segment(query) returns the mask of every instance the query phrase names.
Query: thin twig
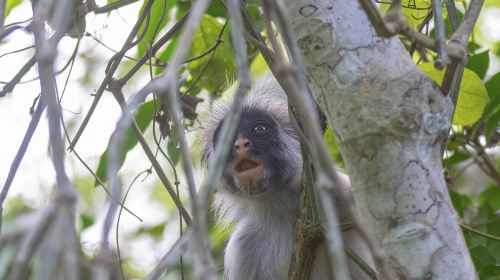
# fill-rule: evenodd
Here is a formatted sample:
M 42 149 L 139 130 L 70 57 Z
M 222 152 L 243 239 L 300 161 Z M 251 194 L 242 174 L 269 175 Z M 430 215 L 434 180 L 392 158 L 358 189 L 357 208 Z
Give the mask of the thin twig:
M 121 151 L 124 140 L 124 134 L 127 127 L 133 122 L 132 111 L 138 107 L 140 103 L 142 103 L 145 97 L 157 87 L 157 80 L 153 80 L 144 86 L 131 101 L 120 118 L 112 135 L 110 140 L 110 144 L 108 149 L 109 155 L 107 166 L 107 177 L 109 178 L 111 191 L 111 201 L 106 215 L 102 232 L 100 254 L 97 256 L 105 260 L 110 257 L 109 235 L 120 200 L 121 192 L 121 184 L 117 177 L 119 168 L 118 159 L 119 152 Z M 99 280 L 105 280 L 110 279 L 111 272 L 108 263 L 100 262 L 93 267 L 93 278 Z
M 349 259 L 356 263 L 356 264 L 369 278 L 373 280 L 377 280 L 378 279 L 376 271 L 375 271 L 362 260 L 359 256 L 355 255 L 357 254 L 349 248 L 344 248 L 344 250 Z
M 445 25 L 443 17 L 443 11 L 441 3 L 441 0 L 432 0 L 433 14 L 434 19 L 435 31 L 437 43 L 438 55 L 436 60 L 434 64 L 437 69 L 443 69 L 445 65 L 448 65 L 451 61 L 446 51 L 446 42 Z
M 17 30 L 24 29 L 26 28 L 26 26 L 20 25 L 11 25 L 11 26 L 0 29 L 0 41 L 1 41 L 6 37 L 12 33 Z
M 456 45 L 458 49 L 466 50 L 468 45 L 468 39 L 472 31 L 484 1 L 482 0 L 473 0 L 470 5 L 465 14 L 462 22 L 458 25 L 458 18 L 453 1 L 447 1 L 448 14 L 450 15 L 450 20 L 452 23 L 452 28 L 454 32 L 450 40 L 450 45 L 452 44 Z M 449 95 L 453 104 L 453 115 L 455 112 L 457 103 L 458 103 L 459 92 L 463 76 L 465 66 L 467 62 L 467 58 L 461 59 L 463 60 L 452 59 L 452 63 L 447 68 L 441 84 L 441 87 L 445 95 Z M 448 142 L 448 138 L 442 143 L 441 154 L 443 157 Z
M 35 65 L 36 61 L 35 55 L 33 55 L 23 66 L 15 76 L 3 87 L 2 91 L 0 91 L 0 97 L 2 97 L 11 92 L 14 88 L 19 82 L 26 73 Z
M 46 107 L 44 103 L 40 100 L 35 110 L 26 132 L 16 155 L 12 163 L 6 180 L 3 185 L 1 194 L 0 195 L 0 216 L 3 211 L 3 206 L 13 180 L 21 162 L 26 152 L 32 137 L 39 123 L 42 114 Z
M 0 29 L 1 31 L 4 27 L 4 23 L 6 10 L 6 0 L 0 0 Z
M 72 152 L 72 153 L 85 168 L 101 187 L 109 197 L 111 195 L 110 191 L 106 188 L 105 184 L 101 179 L 84 160 L 79 154 L 79 153 L 75 148 Z M 120 207 L 137 219 L 141 222 L 143 222 L 143 220 L 136 214 L 129 209 L 123 204 L 120 201 Z M 72 142 L 63 119 L 60 121 L 65 135 L 68 142 Z
M 471 233 L 479 235 L 495 241 L 500 242 L 500 237 L 498 236 L 491 235 L 475 229 L 462 223 L 461 222 L 460 226 L 467 231 L 471 232 Z
M 191 218 L 189 214 L 182 204 L 167 176 L 163 170 L 160 163 L 157 160 L 137 124 L 133 121 L 130 126 L 134 134 L 152 165 L 158 176 L 160 180 L 165 187 L 170 196 L 179 210 L 182 217 L 188 226 L 191 224 Z M 125 113 L 126 107 L 126 103 L 124 103 L 124 97 L 121 91 L 115 90 L 113 92 L 116 99 L 122 109 L 122 112 Z
M 118 51 L 112 48 L 105 44 L 105 43 L 95 36 L 89 33 L 84 34 L 87 36 L 89 36 L 100 45 L 115 54 L 116 54 L 120 51 Z M 164 67 L 167 65 L 164 63 L 150 63 L 148 62 L 144 64 L 146 64 L 149 66 L 160 67 Z M 125 55 L 124 58 L 126 58 L 130 60 L 135 62 L 139 62 L 141 60 L 128 55 Z
M 178 135 L 183 161 L 183 165 L 186 175 L 193 209 L 193 213 L 196 222 L 193 225 L 195 231 L 193 244 L 192 248 L 195 253 L 195 262 L 198 275 L 203 275 L 209 279 L 216 279 L 213 261 L 210 256 L 207 240 L 207 236 L 202 236 L 200 230 L 201 216 L 197 204 L 196 193 L 191 162 L 180 116 L 180 107 L 177 101 L 177 72 L 192 39 L 192 35 L 200 20 L 202 15 L 207 7 L 209 1 L 205 0 L 199 0 L 193 5 L 188 19 L 180 36 L 178 45 L 171 62 L 162 76 L 152 80 L 133 97 L 118 122 L 114 133 L 111 139 L 110 151 L 110 158 L 107 169 L 112 191 L 112 198 L 119 197 L 121 190 L 121 185 L 117 178 L 118 166 L 117 162 L 119 150 L 123 143 L 122 137 L 126 127 L 132 122 L 132 117 L 131 112 L 143 101 L 146 96 L 152 92 L 159 92 L 166 93 L 169 100 L 170 110 Z M 110 205 L 106 217 L 102 237 L 102 241 L 101 250 L 105 252 L 109 247 L 108 236 L 118 203 L 115 199 Z
M 193 167 L 185 134 L 184 127 L 181 120 L 181 109 L 178 100 L 177 72 L 193 38 L 194 31 L 198 26 L 202 15 L 208 6 L 210 0 L 199 0 L 193 5 L 188 19 L 180 36 L 176 50 L 172 59 L 164 74 L 160 78 L 161 82 L 164 86 L 161 92 L 165 93 L 168 101 L 169 109 L 176 131 L 181 153 L 182 163 L 188 186 L 192 208 L 192 212 L 195 219 L 193 225 L 194 231 L 192 248 L 194 253 L 195 267 L 195 274 L 210 279 L 217 279 L 215 272 L 215 267 L 210 252 L 207 236 L 203 234 L 204 223 L 206 223 L 206 213 L 203 213 L 199 206 L 196 191 Z
M 460 24 L 457 29 L 451 37 L 450 40 L 450 45 L 455 44 L 459 44 L 462 49 L 463 47 L 466 52 L 469 37 L 471 34 L 475 25 L 482 7 L 484 0 L 472 0 L 464 16 L 463 20 Z
M 104 6 L 100 7 L 96 7 L 94 10 L 94 13 L 97 14 L 107 13 L 118 9 L 134 3 L 140 0 L 123 0 L 121 1 L 113 2 Z
M 157 107 L 157 100 L 156 96 L 153 96 L 154 107 L 153 124 L 152 133 L 153 131 L 153 138 L 157 147 L 157 151 L 158 151 L 162 154 L 169 164 L 173 172 L 174 176 L 174 181 L 176 197 L 178 201 L 180 201 L 179 184 L 180 184 L 177 172 L 176 167 L 171 158 L 166 154 L 161 145 L 161 140 L 163 139 L 157 137 L 156 130 L 155 125 L 156 127 L 156 117 L 158 112 Z M 183 235 L 183 219 L 181 211 L 178 208 L 179 220 L 179 232 L 181 238 Z M 180 265 L 181 276 L 181 280 L 185 280 L 184 273 L 184 267 L 182 254 L 179 259 Z M 149 72 L 152 73 L 152 71 Z
M 144 54 L 142 58 L 121 78 L 118 81 L 119 83 L 124 84 L 133 77 L 142 66 L 148 61 L 150 57 L 155 55 L 157 51 L 161 49 L 171 38 L 181 30 L 185 23 L 190 13 L 188 12 L 174 24 L 157 42 L 151 49 L 149 55 L 148 53 Z
M 163 256 L 159 262 L 154 268 L 144 279 L 147 280 L 156 280 L 160 278 L 169 268 L 176 264 L 178 260 L 184 253 L 188 247 L 193 234 L 192 229 L 188 229 L 184 235 L 177 240 L 167 253 Z
M 221 136 L 219 145 L 216 145 L 213 158 L 209 167 L 207 178 L 202 188 L 203 192 L 202 198 L 202 207 L 205 208 L 208 206 L 208 199 L 215 189 L 216 183 L 222 174 L 224 167 L 225 161 L 232 145 L 230 144 L 238 126 L 241 115 L 242 105 L 243 99 L 251 85 L 246 47 L 242 33 L 242 18 L 239 7 L 239 3 L 233 0 L 229 0 L 227 7 L 229 16 L 233 25 L 231 32 L 234 51 L 237 63 L 237 70 L 239 83 L 229 111 L 222 126 L 220 134 Z
M 400 0 L 392 2 L 391 7 L 386 14 L 384 18 L 372 0 L 358 0 L 360 4 L 370 20 L 376 31 L 378 36 L 385 37 L 389 37 L 398 34 L 402 34 L 414 42 L 428 49 L 438 52 L 439 47 L 437 41 L 408 26 L 404 17 L 400 10 Z M 446 52 L 448 56 L 454 59 L 463 60 L 466 56 L 466 50 L 459 44 L 452 44 L 451 42 L 446 47 Z M 477 0 L 481 2 L 485 0 Z
M 37 64 L 40 75 L 41 97 L 40 102 L 47 104 L 47 112 L 49 124 L 49 141 L 52 152 L 52 160 L 56 176 L 57 191 L 53 201 L 56 211 L 52 229 L 58 238 L 51 238 L 52 242 L 56 241 L 63 246 L 55 250 L 63 259 L 62 266 L 66 268 L 62 272 L 65 279 L 73 280 L 79 278 L 79 272 L 76 268 L 79 262 L 75 228 L 76 208 L 78 194 L 72 185 L 66 173 L 65 164 L 65 152 L 60 123 L 62 118 L 60 108 L 57 99 L 57 87 L 54 70 L 54 64 L 57 54 L 57 46 L 68 25 L 63 18 L 71 8 L 69 2 L 59 3 L 52 15 L 54 34 L 48 39 L 45 24 L 52 6 L 51 1 L 40 1 L 34 8 L 34 16 L 32 27 L 35 43 Z M 48 273 L 53 273 L 54 266 L 46 266 L 50 259 L 42 261 L 42 266 L 47 267 Z
M 359 0 L 360 4 L 365 11 L 373 26 L 378 35 L 384 37 L 388 37 L 393 36 L 397 31 L 386 25 L 386 23 L 382 14 L 376 5 L 372 0 Z
M 95 97 L 87 113 L 68 148 L 69 151 L 73 150 L 79 140 L 99 102 L 106 88 L 111 81 L 113 76 L 125 54 L 124 50 L 126 50 L 133 42 L 141 26 L 149 12 L 153 3 L 153 0 L 148 0 L 145 5 L 143 10 L 140 15 L 138 19 L 124 43 L 122 47 L 121 52 L 114 57 L 115 58 L 113 62 L 109 68 L 104 79 L 95 94 Z
M 34 9 L 39 13 L 35 15 L 33 22 L 33 32 L 35 36 L 36 56 L 38 64 L 38 68 L 40 73 L 40 82 L 42 90 L 41 99 L 42 103 L 47 104 L 49 123 L 49 137 L 53 155 L 53 162 L 56 173 L 56 180 L 59 191 L 69 199 L 76 199 L 77 195 L 75 191 L 72 187 L 66 173 L 64 163 L 64 146 L 61 135 L 62 136 L 60 124 L 61 117 L 56 95 L 57 90 L 55 81 L 54 64 L 58 43 L 57 38 L 46 39 L 45 24 L 46 14 L 48 7 L 43 7 L 42 3 Z M 65 11 L 62 7 L 61 11 Z
M 26 237 L 23 241 L 12 266 L 12 270 L 7 278 L 7 279 L 18 280 L 26 279 L 28 276 L 24 274 L 28 271 L 27 267 L 34 253 L 40 245 L 42 240 L 44 236 L 48 231 L 54 221 L 54 217 L 56 213 L 57 209 L 57 204 L 53 202 L 41 212 L 40 216 L 33 227 L 33 230 L 29 231 Z
M 123 269 L 121 254 L 119 239 L 119 229 L 121 216 L 123 208 L 122 206 L 119 211 L 116 224 L 116 228 L 115 235 L 116 243 L 117 249 L 116 247 L 119 263 L 120 272 L 122 280 L 124 280 L 125 279 Z M 143 171 L 136 175 L 132 181 L 127 189 L 121 202 L 122 205 L 124 205 L 130 191 L 132 187 L 140 176 L 145 173 L 149 174 L 151 172 L 148 170 L 144 171 Z
M 26 47 L 16 50 L 4 53 L 5 54 L 0 55 L 0 58 L 2 58 L 8 55 L 9 55 L 21 52 L 26 50 L 33 49 L 34 47 L 34 45 L 32 45 L 27 47 Z
M 455 4 L 455 1 L 453 0 L 445 0 L 446 5 L 448 13 L 448 14 L 453 31 L 455 31 L 457 28 L 459 24 L 459 21 Z
M 466 144 L 470 145 L 477 153 L 477 155 L 472 154 L 474 160 L 485 173 L 487 175 L 493 180 L 495 181 L 498 186 L 500 186 L 500 174 L 497 170 L 496 165 L 491 160 L 481 144 L 477 138 L 467 142 Z M 466 145 L 464 143 L 464 149 L 466 149 Z

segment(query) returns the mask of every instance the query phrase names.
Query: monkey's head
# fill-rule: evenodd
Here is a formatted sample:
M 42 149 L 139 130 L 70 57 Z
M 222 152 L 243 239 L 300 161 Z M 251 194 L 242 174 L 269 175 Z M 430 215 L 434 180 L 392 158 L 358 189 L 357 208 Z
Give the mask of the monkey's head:
M 288 116 L 288 108 L 286 96 L 275 80 L 267 80 L 252 90 L 245 99 L 241 117 L 235 136 L 231 142 L 231 149 L 227 159 L 220 188 L 228 192 L 244 195 L 256 195 L 271 192 L 289 191 L 297 189 L 301 178 L 302 160 L 298 138 Z M 222 125 L 227 116 L 232 101 L 218 101 L 213 107 L 211 113 L 203 122 L 203 156 L 205 163 L 209 166 L 212 161 L 212 155 L 215 148 L 220 142 Z

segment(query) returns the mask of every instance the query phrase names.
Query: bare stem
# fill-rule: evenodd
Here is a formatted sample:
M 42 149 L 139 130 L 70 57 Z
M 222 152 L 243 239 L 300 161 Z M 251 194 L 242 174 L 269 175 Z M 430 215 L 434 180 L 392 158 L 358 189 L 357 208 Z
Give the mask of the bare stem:
M 443 11 L 441 3 L 441 0 L 432 0 L 433 14 L 434 18 L 434 22 L 436 34 L 438 52 L 438 56 L 435 62 L 435 67 L 438 69 L 443 69 L 444 66 L 450 64 L 450 59 L 446 51 L 446 42 L 445 29 L 445 25 L 443 17 Z
M 14 159 L 11 165 L 8 175 L 1 192 L 0 197 L 0 215 L 3 210 L 3 206 L 13 180 L 20 164 L 25 154 L 30 142 L 33 135 L 37 127 L 40 120 L 42 114 L 46 107 L 40 100 L 36 108 L 26 132 L 23 138 L 22 142 Z

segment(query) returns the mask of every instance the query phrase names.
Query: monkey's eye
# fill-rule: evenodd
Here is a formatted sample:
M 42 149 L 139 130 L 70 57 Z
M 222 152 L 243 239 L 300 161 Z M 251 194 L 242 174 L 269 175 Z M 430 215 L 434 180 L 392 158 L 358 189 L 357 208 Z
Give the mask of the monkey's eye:
M 265 135 L 268 131 L 268 126 L 266 124 L 262 123 L 256 123 L 252 129 L 253 134 L 256 135 Z

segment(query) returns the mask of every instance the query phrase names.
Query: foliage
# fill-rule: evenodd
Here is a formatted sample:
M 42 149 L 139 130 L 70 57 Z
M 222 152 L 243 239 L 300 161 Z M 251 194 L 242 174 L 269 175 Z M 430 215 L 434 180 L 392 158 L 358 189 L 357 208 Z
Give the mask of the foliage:
M 453 125 L 472 125 L 480 118 L 489 100 L 489 98 L 484 84 L 477 74 L 469 69 L 465 69 L 463 75 L 460 87 L 458 100 L 453 121 Z M 425 72 L 437 83 L 443 80 L 444 76 L 444 70 L 439 70 L 434 67 L 432 63 L 422 63 L 418 66 Z

